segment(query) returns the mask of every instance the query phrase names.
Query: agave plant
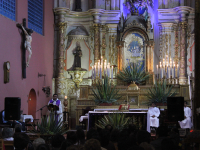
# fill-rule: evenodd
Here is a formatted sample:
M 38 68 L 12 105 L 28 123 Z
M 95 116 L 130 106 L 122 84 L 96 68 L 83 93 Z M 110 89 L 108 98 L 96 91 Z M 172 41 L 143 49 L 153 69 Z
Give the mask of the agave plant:
M 66 132 L 67 130 L 65 125 L 61 119 L 61 118 L 58 120 L 55 119 L 54 114 L 53 112 L 52 114 L 49 115 L 51 116 L 46 117 L 42 117 L 40 122 L 37 123 L 37 131 L 34 127 L 30 132 L 38 133 L 43 134 L 47 134 L 51 135 L 58 134 L 62 134 Z
M 96 86 L 92 88 L 92 92 L 93 92 L 92 94 L 94 98 L 94 100 L 96 104 L 103 103 L 112 103 L 118 100 L 121 96 L 118 94 L 119 90 L 117 88 L 116 90 L 116 85 L 114 86 L 112 86 L 108 77 L 107 76 L 104 78 L 104 82 L 102 81 L 98 81 L 97 85 Z
M 146 73 L 142 65 L 139 65 L 137 64 L 132 63 L 126 67 L 121 70 L 123 71 L 119 71 L 119 74 L 118 72 L 117 78 L 123 81 L 128 83 L 135 82 L 137 84 L 142 84 L 149 78 L 150 74 Z
M 125 117 L 125 114 L 121 113 L 111 113 L 113 114 L 108 114 L 106 117 L 106 115 L 95 123 L 96 126 L 100 128 L 104 129 L 106 125 L 110 125 L 114 128 L 112 129 L 117 129 L 121 131 L 122 130 L 128 127 L 129 121 L 130 121 L 130 117 Z
M 166 103 L 167 101 L 167 97 L 172 97 L 176 95 L 176 91 L 172 92 L 171 93 L 173 86 L 173 85 L 170 86 L 166 85 L 166 81 L 164 80 L 165 81 L 161 84 L 160 82 L 156 82 L 154 86 L 150 88 L 149 88 L 147 96 L 149 100 L 149 103 Z

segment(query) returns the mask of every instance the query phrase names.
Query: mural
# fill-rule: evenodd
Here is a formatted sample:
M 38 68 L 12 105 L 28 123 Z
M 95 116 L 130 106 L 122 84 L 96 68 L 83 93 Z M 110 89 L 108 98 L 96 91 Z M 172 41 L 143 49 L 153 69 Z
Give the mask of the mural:
M 125 66 L 127 66 L 131 64 L 131 63 L 135 63 L 139 65 L 142 65 L 142 70 L 145 66 L 145 54 L 143 44 L 144 40 L 142 36 L 140 34 L 136 33 L 131 33 L 133 34 L 130 34 L 125 38 L 130 40 L 124 40 L 127 41 L 128 46 L 126 50 L 125 48 Z

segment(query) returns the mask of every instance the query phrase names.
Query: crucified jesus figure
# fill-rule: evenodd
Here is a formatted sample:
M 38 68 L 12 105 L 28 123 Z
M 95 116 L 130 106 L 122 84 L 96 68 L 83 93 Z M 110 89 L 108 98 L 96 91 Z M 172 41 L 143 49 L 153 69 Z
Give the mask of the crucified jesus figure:
M 30 60 L 32 53 L 31 43 L 32 41 L 32 36 L 31 38 L 32 33 L 29 33 L 28 35 L 28 33 L 24 28 L 21 23 L 21 26 L 24 32 L 26 37 L 24 45 L 25 49 L 28 51 L 28 56 L 26 64 L 26 67 L 30 66 L 29 65 Z

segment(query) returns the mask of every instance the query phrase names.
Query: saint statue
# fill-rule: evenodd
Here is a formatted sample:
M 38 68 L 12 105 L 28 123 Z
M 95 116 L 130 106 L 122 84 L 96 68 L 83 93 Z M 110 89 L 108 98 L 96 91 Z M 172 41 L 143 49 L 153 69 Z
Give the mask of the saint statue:
M 73 52 L 74 58 L 74 62 L 73 67 L 74 69 L 81 68 L 81 61 L 82 53 L 81 49 L 80 44 L 78 41 L 76 44 L 76 47 Z

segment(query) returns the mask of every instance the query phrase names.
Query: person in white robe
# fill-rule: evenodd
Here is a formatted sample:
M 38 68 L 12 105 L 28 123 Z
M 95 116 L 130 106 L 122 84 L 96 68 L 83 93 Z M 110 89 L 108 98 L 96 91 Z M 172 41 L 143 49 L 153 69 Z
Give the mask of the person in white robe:
M 158 118 L 160 114 L 160 112 L 159 108 L 156 107 L 155 103 L 152 103 L 152 105 L 149 109 L 147 113 L 147 131 L 150 133 L 151 132 L 150 127 L 154 127 L 158 128 L 159 126 L 159 118 Z
M 185 119 L 181 121 L 178 121 L 181 128 L 187 129 L 185 128 L 187 128 L 191 129 L 192 125 L 191 118 L 192 114 L 191 116 L 191 110 L 188 106 L 187 108 L 187 103 L 185 100 L 184 105 L 184 117 Z
M 48 102 L 48 106 L 50 104 L 57 105 L 59 108 L 58 112 L 57 110 L 55 115 L 56 119 L 55 117 L 56 120 L 61 120 L 59 119 L 63 120 L 62 117 L 63 119 L 62 115 L 63 117 L 62 112 L 63 114 L 62 108 L 62 104 L 60 100 L 59 101 L 58 96 L 59 95 L 55 94 L 53 95 L 53 99 L 52 99 Z

